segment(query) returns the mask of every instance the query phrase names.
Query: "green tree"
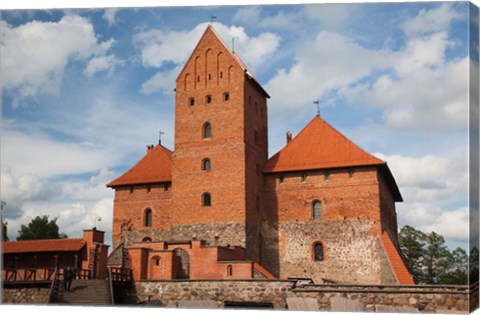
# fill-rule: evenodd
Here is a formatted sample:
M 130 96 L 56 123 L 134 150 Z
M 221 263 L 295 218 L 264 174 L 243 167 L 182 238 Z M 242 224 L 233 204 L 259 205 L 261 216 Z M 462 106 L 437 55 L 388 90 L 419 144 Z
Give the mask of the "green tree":
M 407 225 L 402 227 L 399 233 L 399 244 L 405 258 L 407 266 L 411 273 L 416 283 L 423 284 L 467 284 L 468 280 L 468 266 L 469 258 L 465 251 L 460 248 L 450 251 L 447 247 L 443 236 L 435 232 L 425 233 Z
M 414 279 L 415 283 L 420 283 L 423 279 L 423 271 L 425 259 L 426 234 L 408 225 L 402 227 L 399 233 L 399 240 L 400 248 L 406 260 L 407 267 L 412 275 Z
M 50 239 L 67 238 L 67 235 L 62 233 L 61 235 L 59 232 L 59 228 L 56 222 L 58 218 L 54 218 L 53 220 L 49 220 L 49 216 L 37 216 L 26 226 L 21 224 L 21 228 L 18 232 L 20 233 L 16 240 L 25 240 L 46 239 Z
M 2 228 L 2 241 L 8 241 L 9 239 L 8 240 L 7 229 L 7 223 L 3 221 L 3 219 L 1 220 Z

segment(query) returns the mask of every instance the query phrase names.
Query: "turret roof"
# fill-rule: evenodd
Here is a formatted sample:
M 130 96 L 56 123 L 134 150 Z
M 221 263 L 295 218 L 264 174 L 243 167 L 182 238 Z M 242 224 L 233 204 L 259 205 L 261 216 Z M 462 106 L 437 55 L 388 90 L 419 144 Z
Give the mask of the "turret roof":
M 148 149 L 147 153 L 138 163 L 125 173 L 108 184 L 107 187 L 112 187 L 137 184 L 145 184 L 165 182 L 170 182 L 172 179 L 172 152 L 161 145 L 156 145 L 156 146 Z

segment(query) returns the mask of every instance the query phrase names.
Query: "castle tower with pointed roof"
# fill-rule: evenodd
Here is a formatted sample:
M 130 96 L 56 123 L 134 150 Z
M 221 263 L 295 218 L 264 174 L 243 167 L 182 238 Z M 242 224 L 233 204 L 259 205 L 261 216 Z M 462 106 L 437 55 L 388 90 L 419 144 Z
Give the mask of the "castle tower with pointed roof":
M 160 145 L 148 146 L 146 156 L 124 174 L 107 185 L 115 190 L 113 230 L 114 249 L 110 264 L 129 264 L 137 279 L 228 279 L 308 277 L 318 283 L 327 282 L 374 284 L 412 284 L 413 280 L 403 262 L 398 243 L 395 203 L 403 199 L 386 163 L 361 149 L 318 115 L 293 139 L 290 134 L 287 146 L 268 159 L 267 114 L 267 93 L 236 54 L 229 49 L 212 27 L 208 26 L 176 80 L 175 115 L 175 148 L 173 152 Z M 119 260 L 117 253 L 129 253 Z

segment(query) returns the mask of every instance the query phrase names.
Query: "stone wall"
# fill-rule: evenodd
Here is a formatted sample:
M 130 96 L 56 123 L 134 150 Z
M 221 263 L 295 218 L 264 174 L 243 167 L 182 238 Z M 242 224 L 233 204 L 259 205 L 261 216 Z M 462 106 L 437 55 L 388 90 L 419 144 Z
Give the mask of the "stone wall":
M 331 220 L 316 220 L 304 222 L 294 222 L 279 224 L 278 233 L 274 230 L 264 231 L 267 259 L 264 260 L 264 267 L 271 272 L 283 279 L 290 277 L 308 277 L 313 279 L 315 283 L 322 283 L 327 280 L 339 283 L 388 284 L 397 284 L 396 280 L 383 248 L 380 238 L 371 234 L 371 222 L 364 220 Z M 313 251 L 314 244 L 319 243 L 323 244 L 324 257 L 323 261 L 315 261 Z
M 2 288 L 2 304 L 47 304 L 49 300 L 49 287 L 18 287 L 14 288 Z
M 411 312 L 415 311 L 430 312 L 449 312 L 464 313 L 468 312 L 468 288 L 464 286 L 452 286 L 448 287 L 434 286 L 368 286 L 314 285 L 296 286 L 294 281 L 278 281 L 262 280 L 192 281 L 136 281 L 135 290 L 123 297 L 133 303 L 150 300 L 151 303 L 168 307 L 177 307 L 179 301 L 215 301 L 217 307 L 222 308 L 231 303 L 242 304 L 270 304 L 276 310 L 288 309 L 287 298 L 308 298 L 316 300 L 316 309 L 326 311 L 335 310 L 332 301 L 336 299 L 343 299 L 357 305 L 356 309 L 350 309 L 350 311 L 377 311 L 389 309 L 391 310 Z
M 201 240 L 205 240 L 207 245 L 216 246 L 226 246 L 228 245 L 245 247 L 246 233 L 245 224 L 240 222 L 215 222 L 211 223 L 188 224 L 178 225 L 174 225 L 169 228 L 157 229 L 146 229 L 134 231 L 124 232 L 127 247 L 134 242 L 141 242 L 145 237 L 149 237 L 153 241 L 158 241 Z

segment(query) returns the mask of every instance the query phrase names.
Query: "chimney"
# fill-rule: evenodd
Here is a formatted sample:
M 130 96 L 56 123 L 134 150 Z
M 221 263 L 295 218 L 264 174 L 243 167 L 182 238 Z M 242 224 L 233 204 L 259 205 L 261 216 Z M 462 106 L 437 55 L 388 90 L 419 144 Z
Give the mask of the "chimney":
M 292 135 L 290 131 L 287 131 L 286 133 L 286 137 L 287 145 L 292 139 Z
M 147 152 L 154 148 L 154 146 L 152 145 L 147 145 Z

